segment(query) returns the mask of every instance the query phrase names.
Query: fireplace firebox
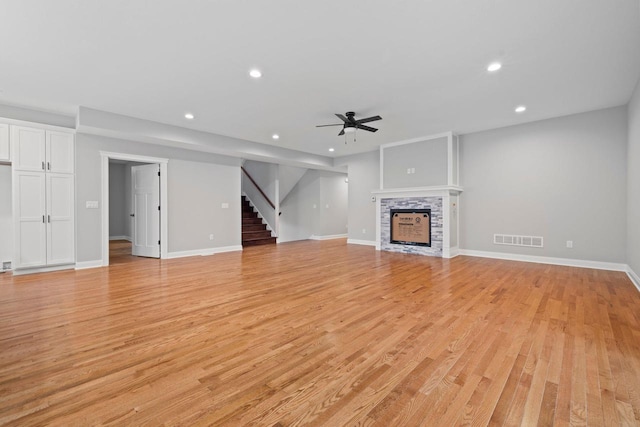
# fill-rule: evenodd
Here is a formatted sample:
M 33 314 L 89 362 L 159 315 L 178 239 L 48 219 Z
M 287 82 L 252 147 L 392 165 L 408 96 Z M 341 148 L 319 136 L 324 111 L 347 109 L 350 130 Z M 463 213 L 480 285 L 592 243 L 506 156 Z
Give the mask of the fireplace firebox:
M 390 243 L 403 245 L 426 246 L 431 247 L 431 209 L 390 209 Z

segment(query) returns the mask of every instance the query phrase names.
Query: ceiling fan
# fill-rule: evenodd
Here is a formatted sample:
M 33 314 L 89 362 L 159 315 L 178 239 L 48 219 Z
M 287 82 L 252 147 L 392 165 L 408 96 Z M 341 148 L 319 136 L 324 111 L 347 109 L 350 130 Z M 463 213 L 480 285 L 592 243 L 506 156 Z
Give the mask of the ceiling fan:
M 343 123 L 337 124 L 317 125 L 316 127 L 339 126 L 343 126 L 343 128 L 338 135 L 343 135 L 347 133 L 355 132 L 356 129 L 360 129 L 365 130 L 371 132 L 376 132 L 378 129 L 364 125 L 364 123 L 380 120 L 383 119 L 379 115 L 361 119 L 355 120 L 355 112 L 347 112 L 346 116 L 341 114 L 334 114 L 343 121 Z

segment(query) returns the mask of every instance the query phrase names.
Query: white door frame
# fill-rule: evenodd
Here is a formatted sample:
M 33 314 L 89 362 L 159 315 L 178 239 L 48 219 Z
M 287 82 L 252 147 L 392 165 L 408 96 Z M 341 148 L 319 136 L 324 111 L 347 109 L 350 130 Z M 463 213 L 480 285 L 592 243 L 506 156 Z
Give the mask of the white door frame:
M 109 159 L 146 163 L 158 163 L 160 166 L 160 201 L 162 206 L 160 224 L 160 258 L 164 259 L 168 258 L 168 169 L 168 159 L 151 157 L 122 153 L 117 153 L 100 151 L 101 161 L 101 185 L 102 193 L 101 214 L 102 236 L 102 266 L 109 266 Z

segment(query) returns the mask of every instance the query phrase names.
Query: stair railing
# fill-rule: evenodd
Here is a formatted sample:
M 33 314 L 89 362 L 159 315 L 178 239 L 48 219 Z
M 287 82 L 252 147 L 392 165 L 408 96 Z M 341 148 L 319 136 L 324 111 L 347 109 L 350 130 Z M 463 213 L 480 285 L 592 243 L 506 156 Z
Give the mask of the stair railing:
M 246 170 L 241 165 L 241 169 L 253 184 L 259 192 L 267 202 L 274 210 L 276 209 L 275 205 L 264 192 L 256 182 Z M 281 212 L 279 212 L 278 215 L 281 215 Z

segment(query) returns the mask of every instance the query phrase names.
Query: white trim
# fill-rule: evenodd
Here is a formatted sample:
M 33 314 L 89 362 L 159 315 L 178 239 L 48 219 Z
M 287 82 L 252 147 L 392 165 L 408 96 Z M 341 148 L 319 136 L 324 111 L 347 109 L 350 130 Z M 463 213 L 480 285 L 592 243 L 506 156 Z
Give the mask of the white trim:
M 76 129 L 69 127 L 45 124 L 38 122 L 27 121 L 23 120 L 0 117 L 0 120 L 5 124 L 21 126 L 32 127 L 36 127 L 40 129 L 54 131 L 59 131 L 67 133 L 76 134 Z M 67 118 L 66 116 L 63 117 Z
M 346 238 L 349 236 L 346 234 L 338 234 L 336 235 L 323 235 L 325 236 L 311 235 L 308 240 L 328 240 L 335 239 Z
M 640 277 L 633 271 L 629 265 L 625 266 L 627 267 L 626 272 L 628 276 L 639 292 L 640 290 Z
M 374 241 L 364 240 L 352 239 L 348 239 L 347 242 L 347 244 L 351 244 L 360 245 L 376 247 L 376 242 Z
M 557 265 L 596 269 L 615 271 L 627 271 L 627 264 L 584 260 L 526 255 L 506 253 L 460 249 L 460 255 L 517 261 Z
M 160 172 L 161 192 L 160 197 L 162 209 L 160 229 L 160 258 L 166 259 L 168 255 L 168 205 L 168 163 L 169 159 L 144 156 L 122 153 L 117 153 L 100 151 L 101 161 L 101 215 L 102 235 L 101 233 L 102 244 L 101 257 L 103 266 L 109 266 L 109 178 L 109 160 L 113 159 L 146 163 L 156 163 L 160 165 Z
M 462 187 L 453 185 L 449 186 L 440 186 L 418 187 L 399 188 L 387 189 L 376 189 L 371 191 L 372 194 L 377 194 L 384 195 L 391 194 L 395 195 L 404 194 L 427 193 L 436 192 L 450 192 L 459 193 L 464 191 Z M 398 197 L 404 197 L 402 196 L 395 196 Z
M 110 241 L 115 240 L 125 240 L 131 242 L 132 240 L 132 238 L 128 236 L 120 235 L 122 236 L 109 236 L 109 239 Z
M 90 261 L 78 262 L 75 265 L 75 269 L 78 270 L 94 268 L 101 267 L 103 266 L 103 263 L 101 259 L 99 260 L 94 260 Z
M 236 246 L 231 246 L 212 248 L 201 249 L 184 251 L 170 252 L 167 257 L 169 259 L 181 258 L 185 257 L 198 256 L 208 256 L 220 253 L 238 251 L 242 251 L 243 249 L 241 245 L 234 245 Z
M 51 272 L 56 271 L 72 269 L 75 267 L 75 264 L 68 264 L 64 265 L 45 267 L 39 267 L 33 268 L 17 269 L 19 270 L 14 269 L 12 274 L 15 276 L 37 273 Z M 5 270 L 8 271 L 10 270 Z
M 455 246 L 457 247 L 453 247 L 449 248 L 449 257 L 447 258 L 454 258 L 460 255 L 461 254 L 460 251 L 459 247 Z

